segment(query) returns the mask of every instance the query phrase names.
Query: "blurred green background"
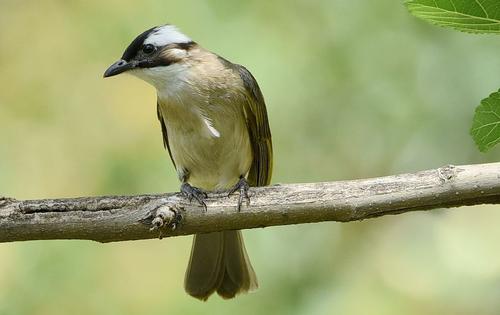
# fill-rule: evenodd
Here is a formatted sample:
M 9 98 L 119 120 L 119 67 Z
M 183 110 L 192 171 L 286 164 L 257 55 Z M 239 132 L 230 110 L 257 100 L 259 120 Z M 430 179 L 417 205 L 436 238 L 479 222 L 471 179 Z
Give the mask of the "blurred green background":
M 0 194 L 18 198 L 41 198 L 91 195 L 155 193 L 178 190 L 179 184 L 167 153 L 163 150 L 153 88 L 130 76 L 102 80 L 102 72 L 117 59 L 135 36 L 153 25 L 174 23 L 203 46 L 251 69 L 266 97 L 275 149 L 275 168 L 273 182 L 309 182 L 361 178 L 433 168 L 448 164 L 480 163 L 500 160 L 500 148 L 485 154 L 478 153 L 468 133 L 474 109 L 481 99 L 500 87 L 500 37 L 469 35 L 428 25 L 410 16 L 400 1 L 333 0 L 185 1 L 0 0 Z M 400 215 L 347 224 L 327 223 L 280 227 L 245 231 L 247 247 L 260 280 L 260 290 L 227 302 L 213 296 L 206 304 L 190 298 L 183 291 L 184 272 L 190 249 L 191 237 L 118 243 L 104 245 L 87 241 L 46 241 L 0 244 L 0 314 L 108 314 L 500 314 L 500 212 L 495 205 Z

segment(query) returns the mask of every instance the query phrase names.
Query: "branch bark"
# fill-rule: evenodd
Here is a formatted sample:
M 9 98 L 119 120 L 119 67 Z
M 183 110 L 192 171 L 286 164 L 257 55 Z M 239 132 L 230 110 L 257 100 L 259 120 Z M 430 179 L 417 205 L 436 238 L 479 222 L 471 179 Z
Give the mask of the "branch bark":
M 211 193 L 207 202 L 207 212 L 194 202 L 190 203 L 179 194 L 172 193 L 160 195 L 87 197 L 59 199 L 19 200 L 0 197 L 0 242 L 57 239 L 81 239 L 108 242 L 156 238 L 160 235 L 167 237 L 233 229 L 245 229 L 270 226 L 329 221 L 347 222 L 414 211 L 482 204 L 500 204 L 500 163 L 478 165 L 450 166 L 413 173 L 367 179 L 319 183 L 277 185 L 265 187 L 251 188 L 251 205 L 243 206 L 240 213 L 236 208 L 238 196 L 227 197 Z

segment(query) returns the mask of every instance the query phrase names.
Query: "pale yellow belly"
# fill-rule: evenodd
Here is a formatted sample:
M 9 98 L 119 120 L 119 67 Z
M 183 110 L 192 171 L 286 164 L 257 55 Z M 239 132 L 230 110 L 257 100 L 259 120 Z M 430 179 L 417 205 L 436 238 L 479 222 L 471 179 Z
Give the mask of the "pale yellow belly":
M 187 172 L 187 182 L 193 186 L 209 191 L 226 190 L 234 186 L 241 176 L 246 176 L 252 162 L 252 152 L 247 128 L 243 118 L 231 112 L 227 117 L 213 117 L 211 121 L 213 126 L 209 127 L 203 117 L 199 117 L 195 114 L 173 121 L 167 118 L 167 133 L 172 156 L 180 178 Z

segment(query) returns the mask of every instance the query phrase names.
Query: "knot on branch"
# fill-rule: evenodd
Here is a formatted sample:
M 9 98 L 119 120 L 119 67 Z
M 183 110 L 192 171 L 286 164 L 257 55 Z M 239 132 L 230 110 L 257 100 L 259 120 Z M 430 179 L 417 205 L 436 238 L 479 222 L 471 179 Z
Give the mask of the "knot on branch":
M 445 183 L 454 179 L 456 176 L 457 171 L 455 166 L 450 164 L 450 165 L 445 166 L 437 169 L 439 179 L 440 179 L 442 183 Z
M 12 202 L 16 201 L 16 199 L 2 196 L 0 196 L 0 206 L 4 206 Z
M 180 211 L 176 211 L 172 206 L 163 205 L 156 209 L 156 213 L 153 218 L 151 222 L 151 226 L 150 231 L 159 230 L 159 239 L 162 239 L 162 228 L 168 228 L 174 230 L 180 225 L 182 218 Z

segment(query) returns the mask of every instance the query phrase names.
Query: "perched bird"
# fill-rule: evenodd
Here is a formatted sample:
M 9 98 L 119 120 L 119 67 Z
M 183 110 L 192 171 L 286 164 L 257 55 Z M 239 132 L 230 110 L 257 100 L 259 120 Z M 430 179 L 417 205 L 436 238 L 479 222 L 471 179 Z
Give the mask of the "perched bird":
M 195 199 L 205 207 L 206 191 L 226 191 L 230 194 L 238 191 L 240 195 L 238 206 L 239 211 L 243 198 L 248 198 L 248 186 L 264 186 L 270 183 L 272 168 L 272 144 L 264 98 L 254 77 L 245 67 L 232 63 L 200 46 L 172 25 L 164 25 L 149 29 L 136 37 L 126 49 L 121 58 L 106 70 L 104 78 L 127 72 L 153 85 L 157 91 L 157 112 L 161 127 L 164 145 L 169 153 L 181 182 L 181 192 L 191 200 Z M 222 298 L 232 298 L 238 294 L 256 289 L 258 285 L 256 276 L 248 257 L 240 230 L 195 235 L 185 278 L 185 289 L 189 295 L 205 301 L 215 290 Z

